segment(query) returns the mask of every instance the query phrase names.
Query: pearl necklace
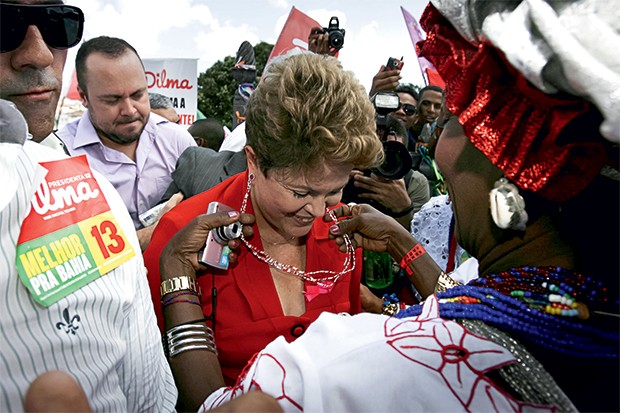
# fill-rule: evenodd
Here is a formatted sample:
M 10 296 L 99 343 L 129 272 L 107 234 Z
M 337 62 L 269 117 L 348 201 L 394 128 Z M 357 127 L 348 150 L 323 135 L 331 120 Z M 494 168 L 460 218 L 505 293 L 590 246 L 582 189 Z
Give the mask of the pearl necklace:
M 346 254 L 343 265 L 343 269 L 339 272 L 328 270 L 320 270 L 308 272 L 301 270 L 294 266 L 281 263 L 269 255 L 264 251 L 260 250 L 255 246 L 249 243 L 242 233 L 240 238 L 244 244 L 252 253 L 259 260 L 280 271 L 294 275 L 305 281 L 312 283 L 327 290 L 331 290 L 339 278 L 344 275 L 353 271 L 355 267 L 355 263 L 354 248 L 347 234 L 343 235 L 346 247 Z M 241 213 L 245 213 L 250 193 L 252 181 L 254 180 L 254 174 L 249 174 L 248 178 L 246 195 L 245 193 L 240 210 Z M 332 211 L 327 210 L 334 223 L 337 223 L 337 219 Z M 320 278 L 315 278 L 314 275 L 326 275 Z

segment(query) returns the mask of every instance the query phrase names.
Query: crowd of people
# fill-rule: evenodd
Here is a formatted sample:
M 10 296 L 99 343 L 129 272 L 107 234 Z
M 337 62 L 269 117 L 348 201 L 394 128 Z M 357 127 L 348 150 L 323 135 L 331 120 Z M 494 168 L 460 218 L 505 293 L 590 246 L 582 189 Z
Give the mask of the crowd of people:
M 486 3 L 431 0 L 420 20 L 428 38 L 417 46 L 446 82 L 445 89 L 431 85 L 418 90 L 401 82 L 400 69 L 380 66 L 369 91 L 333 57 L 338 53 L 321 27 L 310 30 L 307 50 L 272 58 L 248 100 L 243 121 L 226 137 L 221 123 L 209 118 L 184 129 L 166 96 L 149 93 L 139 52 L 123 39 L 101 36 L 81 42 L 86 18 L 78 6 L 39 0 L 1 1 L 0 100 L 0 172 L 6 187 L 0 197 L 1 276 L 0 361 L 0 411 L 574 411 L 620 411 L 620 328 L 619 100 L 617 91 L 599 84 L 620 85 L 612 48 L 595 47 L 594 37 L 618 46 L 620 14 L 588 0 L 558 3 L 541 0 Z M 68 48 L 78 46 L 76 65 L 79 95 L 86 110 L 82 117 L 56 131 L 54 121 Z M 375 97 L 384 94 L 397 102 L 389 114 L 379 113 Z M 396 175 L 384 172 L 397 152 L 406 167 Z M 580 31 L 573 22 L 597 22 Z M 372 276 L 390 280 L 378 289 Z M 587 57 L 598 63 L 590 69 L 582 64 Z M 504 22 L 515 31 L 507 40 Z M 384 256 L 382 267 L 370 262 Z

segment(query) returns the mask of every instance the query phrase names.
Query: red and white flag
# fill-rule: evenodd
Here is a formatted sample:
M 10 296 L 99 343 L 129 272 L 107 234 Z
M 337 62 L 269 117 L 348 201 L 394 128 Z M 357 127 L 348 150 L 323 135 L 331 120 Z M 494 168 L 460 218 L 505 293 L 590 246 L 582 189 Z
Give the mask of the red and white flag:
M 273 57 L 281 55 L 296 47 L 303 50 L 308 50 L 307 40 L 310 32 L 313 27 L 322 27 L 319 23 L 294 7 L 292 7 L 291 11 L 277 40 L 268 59 L 268 63 Z
M 427 85 L 436 85 L 445 88 L 445 83 L 438 73 L 433 64 L 425 58 L 419 56 L 419 51 L 417 45 L 418 42 L 425 40 L 421 29 L 416 19 L 407 11 L 401 6 L 401 10 L 415 50 L 422 73 Z

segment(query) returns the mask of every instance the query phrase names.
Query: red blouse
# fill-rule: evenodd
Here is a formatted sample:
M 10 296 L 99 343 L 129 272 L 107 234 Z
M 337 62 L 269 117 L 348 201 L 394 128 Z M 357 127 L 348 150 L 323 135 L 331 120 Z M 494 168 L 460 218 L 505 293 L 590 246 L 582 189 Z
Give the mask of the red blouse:
M 204 315 L 210 315 L 212 308 L 211 294 L 213 278 L 217 289 L 216 321 L 215 336 L 221 366 L 227 385 L 232 385 L 251 357 L 280 335 L 290 342 L 301 335 L 309 325 L 324 311 L 336 313 L 343 312 L 354 314 L 361 312 L 360 285 L 362 265 L 360 249 L 356 250 L 356 266 L 352 272 L 339 278 L 331 293 L 319 295 L 310 302 L 306 301 L 306 312 L 300 317 L 284 315 L 268 265 L 258 260 L 243 244 L 237 251 L 238 262 L 227 271 L 211 270 L 197 279 L 203 291 L 202 302 Z M 230 178 L 213 188 L 184 201 L 162 217 L 144 254 L 152 297 L 159 325 L 163 329 L 163 322 L 159 289 L 160 282 L 159 258 L 164 247 L 173 235 L 196 216 L 206 212 L 209 202 L 216 200 L 239 211 L 246 190 L 247 171 Z M 343 269 L 345 254 L 340 252 L 333 240 L 328 239 L 329 224 L 317 219 L 307 237 L 306 248 L 306 271 L 327 270 L 338 272 Z M 259 249 L 263 249 L 256 224 L 254 230 L 255 234 L 249 241 Z M 246 212 L 252 214 L 254 210 L 249 200 Z M 305 281 L 306 287 L 311 284 Z

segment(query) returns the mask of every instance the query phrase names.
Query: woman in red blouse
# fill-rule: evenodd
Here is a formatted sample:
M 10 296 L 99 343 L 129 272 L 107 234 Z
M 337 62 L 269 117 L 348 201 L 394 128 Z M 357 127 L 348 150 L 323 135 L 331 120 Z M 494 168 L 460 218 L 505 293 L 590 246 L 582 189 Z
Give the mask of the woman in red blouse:
M 144 255 L 160 323 L 162 306 L 167 332 L 189 321 L 190 328 L 204 329 L 204 322 L 213 329 L 220 364 L 214 366 L 215 375 L 221 377 L 220 368 L 226 383 L 233 384 L 251 357 L 281 334 L 290 342 L 301 334 L 323 311 L 357 313 L 361 311 L 360 295 L 361 257 L 352 247 L 341 253 L 327 234 L 332 223 L 321 220 L 327 210 L 339 204 L 343 189 L 353 168 L 368 168 L 381 164 L 382 146 L 376 133 L 375 112 L 364 89 L 350 72 L 344 71 L 338 61 L 331 57 L 309 53 L 282 57 L 270 64 L 248 104 L 246 123 L 247 144 L 245 148 L 248 164 L 247 171 L 232 177 L 213 188 L 181 203 L 162 218 Z M 176 268 L 159 268 L 160 257 L 168 241 L 195 217 L 205 214 L 211 201 L 217 201 L 240 213 L 248 235 L 229 243 L 236 248 L 236 262 L 226 270 L 207 267 L 200 274 L 181 264 Z M 208 356 L 209 351 L 187 351 L 169 358 L 174 372 L 179 359 Z M 198 383 L 202 373 L 207 381 L 213 377 L 209 372 L 191 372 L 191 380 Z M 202 294 L 199 298 L 192 293 L 199 288 L 190 285 L 195 277 Z M 157 292 L 161 281 L 175 279 L 164 286 L 161 294 Z M 195 249 L 190 258 L 197 261 Z M 190 245 L 172 247 L 192 249 Z M 204 244 L 206 236 L 197 242 Z

